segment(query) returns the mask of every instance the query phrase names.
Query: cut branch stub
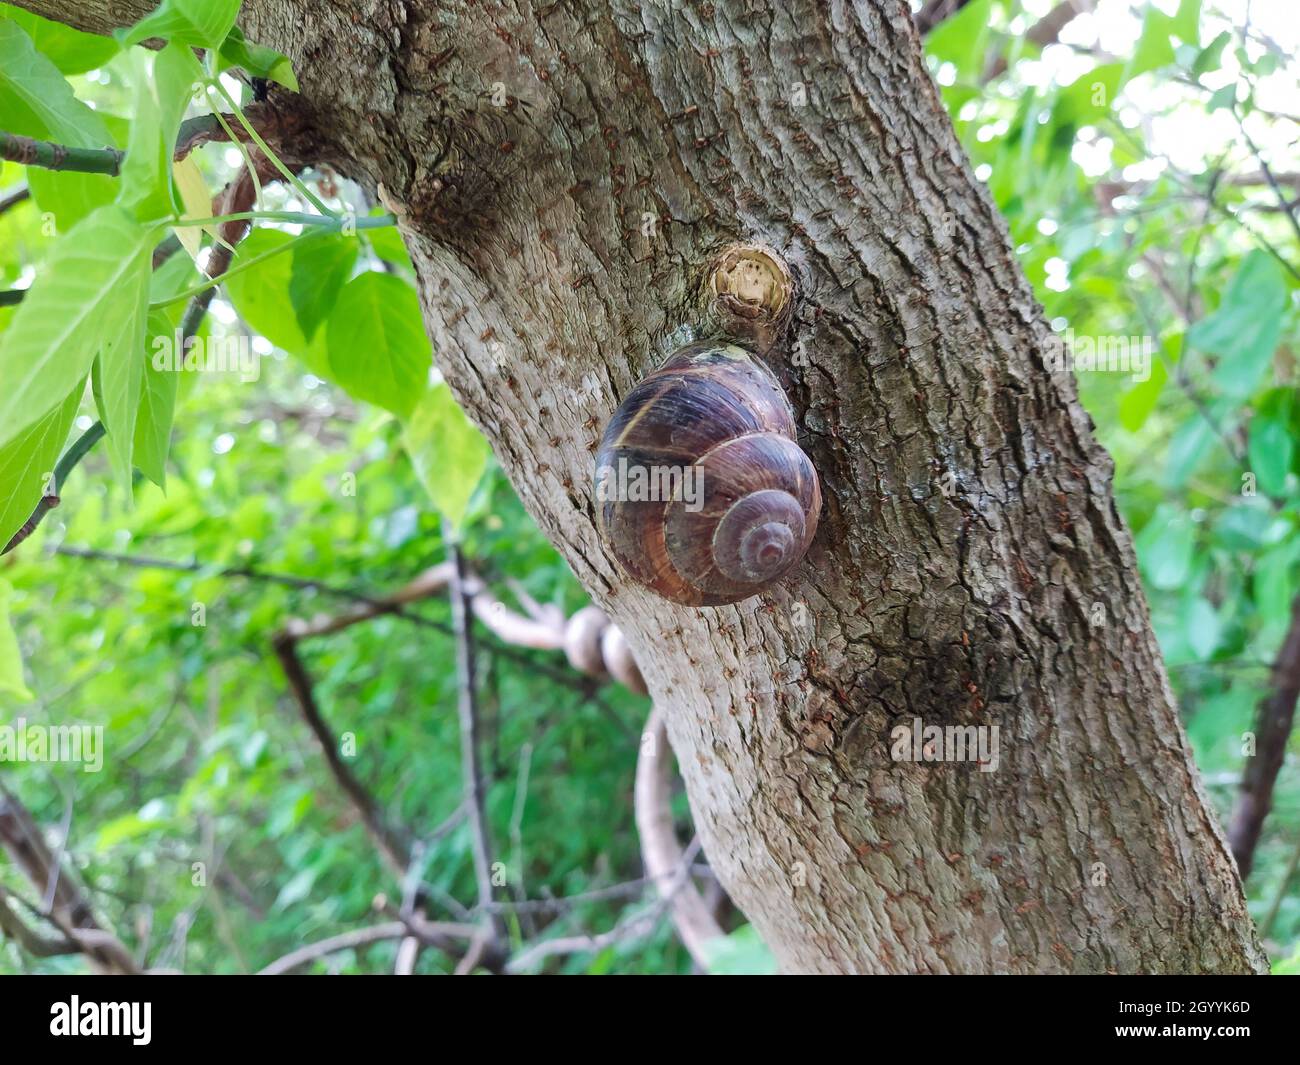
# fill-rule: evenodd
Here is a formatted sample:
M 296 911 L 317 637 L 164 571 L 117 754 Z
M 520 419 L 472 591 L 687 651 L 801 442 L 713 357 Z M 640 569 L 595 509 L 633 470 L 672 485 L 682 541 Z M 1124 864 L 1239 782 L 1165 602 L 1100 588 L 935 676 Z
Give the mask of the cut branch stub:
M 749 342 L 764 353 L 776 344 L 789 320 L 794 301 L 794 283 L 792 274 L 781 256 L 773 249 L 759 243 L 736 243 L 725 248 L 713 262 L 708 273 L 706 296 L 710 304 L 710 315 L 717 327 L 731 337 Z

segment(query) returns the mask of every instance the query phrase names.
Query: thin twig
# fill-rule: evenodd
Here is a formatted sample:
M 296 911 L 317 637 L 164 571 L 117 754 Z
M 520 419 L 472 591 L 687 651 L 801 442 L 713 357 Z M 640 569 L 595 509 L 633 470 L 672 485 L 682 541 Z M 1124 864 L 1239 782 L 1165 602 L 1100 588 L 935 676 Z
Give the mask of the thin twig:
M 469 618 L 470 606 L 465 586 L 467 577 L 463 554 L 451 526 L 444 522 L 444 541 L 449 544 L 452 566 L 448 589 L 456 643 L 456 660 L 458 683 L 458 714 L 461 744 L 464 803 L 470 826 L 479 906 L 493 902 L 492 867 L 492 850 L 486 812 L 486 795 L 478 742 L 477 682 L 473 633 Z M 504 938 L 504 926 L 497 914 L 488 914 L 494 936 L 499 940 Z
M 23 136 L 0 130 L 0 159 L 22 165 L 58 171 L 68 171 L 117 176 L 125 153 L 114 148 L 80 148 Z
M 293 637 L 280 632 L 273 640 L 274 650 L 281 663 L 301 713 L 320 746 L 332 775 L 359 813 L 363 823 L 384 860 L 399 878 L 403 877 L 410 863 L 410 852 L 408 843 L 386 824 L 378 804 L 342 758 L 337 741 L 322 715 L 315 698 L 312 682 L 299 657 Z
M 258 975 L 281 975 L 289 973 L 333 953 L 406 937 L 416 928 L 416 934 L 431 945 L 445 947 L 448 941 L 458 939 L 471 940 L 479 930 L 476 926 L 395 921 L 390 923 L 349 931 L 300 948 L 278 959 L 259 971 Z
M 10 193 L 0 196 L 0 215 L 31 199 L 30 189 L 26 186 L 23 186 Z

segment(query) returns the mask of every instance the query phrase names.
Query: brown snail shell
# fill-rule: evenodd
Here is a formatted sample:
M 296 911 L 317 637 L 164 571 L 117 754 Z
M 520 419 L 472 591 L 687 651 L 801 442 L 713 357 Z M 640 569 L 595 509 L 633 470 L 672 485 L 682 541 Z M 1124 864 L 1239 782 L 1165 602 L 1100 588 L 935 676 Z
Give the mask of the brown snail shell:
M 598 524 L 611 551 L 633 580 L 670 600 L 687 605 L 708 606 L 736 602 L 761 592 L 799 563 L 815 535 L 821 500 L 818 478 L 811 462 L 795 441 L 794 413 L 773 373 L 747 351 L 729 344 L 704 342 L 684 346 L 632 390 L 610 420 L 596 458 Z

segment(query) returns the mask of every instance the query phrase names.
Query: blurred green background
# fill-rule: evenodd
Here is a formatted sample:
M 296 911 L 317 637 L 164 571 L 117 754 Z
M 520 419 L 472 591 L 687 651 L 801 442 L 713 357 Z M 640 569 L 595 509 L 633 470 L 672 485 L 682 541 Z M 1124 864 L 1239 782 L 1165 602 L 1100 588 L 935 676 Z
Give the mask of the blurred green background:
M 72 475 L 61 505 L 27 545 L 1 562 L 31 701 L 0 689 L 0 718 L 106 725 L 110 751 L 100 774 L 60 765 L 0 765 L 0 779 L 64 848 L 97 906 L 146 965 L 200 972 L 251 972 L 302 944 L 373 921 L 374 896 L 402 894 L 330 775 L 289 694 L 270 642 L 289 620 L 347 609 L 348 595 L 390 592 L 445 556 L 440 523 L 427 493 L 472 491 L 464 523 L 464 553 L 507 601 L 513 580 L 535 599 L 574 612 L 586 597 L 493 464 L 441 462 L 435 450 L 418 476 L 394 416 L 332 384 L 293 318 L 286 270 L 254 268 L 214 303 L 208 327 L 220 336 L 248 332 L 262 358 L 256 383 L 225 374 L 183 375 L 166 491 L 139 481 L 132 504 L 97 452 Z M 1296 496 L 1300 404 L 1295 403 L 1300 174 L 1300 27 L 1290 2 L 1099 2 L 1041 45 L 1031 38 L 1054 3 L 975 0 L 927 34 L 926 53 L 961 140 L 1005 218 L 1022 263 L 1054 327 L 1081 337 L 1152 337 L 1150 374 L 1079 372 L 1079 392 L 1115 462 L 1118 502 L 1134 534 L 1157 632 L 1205 786 L 1226 820 L 1243 767 L 1242 748 L 1300 588 L 1300 516 Z M 647 702 L 610 683 L 594 692 L 552 652 L 507 651 L 487 637 L 480 644 L 487 807 L 510 899 L 560 898 L 627 883 L 615 896 L 509 915 L 514 940 L 606 929 L 647 906 L 630 797 Z M 434 627 L 384 616 L 300 646 L 323 712 L 336 733 L 355 736 L 354 771 L 393 819 L 428 840 L 421 874 L 450 919 L 476 894 L 466 822 L 444 824 L 462 802 L 452 638 Z M 1300 972 L 1300 743 L 1293 735 L 1246 890 L 1278 972 Z M 0 290 L 30 283 L 50 243 L 41 212 L 69 210 L 67 186 L 0 214 Z M 545 963 L 570 972 L 688 972 L 692 963 L 664 919 L 647 934 Z M 124 59 L 72 74 L 78 95 L 106 115 L 127 114 Z M 409 287 L 413 275 L 391 231 L 372 231 L 346 274 L 374 271 Z M 771 964 L 734 909 L 719 902 L 724 927 L 741 930 L 721 967 L 763 972 Z M 334 954 L 314 971 L 392 971 L 395 942 Z M 33 958 L 7 940 L 0 944 L 0 972 L 80 971 L 80 958 Z M 195 156 L 209 190 L 221 188 L 241 162 L 229 145 L 212 145 Z M 333 203 L 372 210 L 357 188 L 315 172 L 308 181 Z M 52 553 L 57 546 L 193 565 L 184 571 Z M 432 598 L 415 609 L 443 627 L 451 621 L 444 600 Z M 263 201 L 270 209 L 305 209 L 279 185 Z M 23 167 L 0 168 L 0 195 L 25 183 Z M 15 869 L 0 864 L 0 883 L 21 895 L 29 889 Z M 318 580 L 327 588 L 286 587 L 266 573 Z M 425 950 L 418 969 L 438 972 L 447 960 Z M 679 837 L 690 838 L 689 813 L 678 795 Z

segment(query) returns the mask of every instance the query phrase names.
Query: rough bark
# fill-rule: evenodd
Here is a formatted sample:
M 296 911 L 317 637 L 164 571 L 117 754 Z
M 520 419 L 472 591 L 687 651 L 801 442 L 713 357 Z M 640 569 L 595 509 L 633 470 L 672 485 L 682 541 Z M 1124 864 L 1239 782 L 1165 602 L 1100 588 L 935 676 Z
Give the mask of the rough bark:
M 1110 493 L 1111 470 L 1067 375 L 1049 373 L 1043 357 L 1048 330 L 986 191 L 975 182 L 924 66 L 908 6 L 894 0 L 682 3 L 678 0 L 430 3 L 249 0 L 242 21 L 248 35 L 293 57 L 304 94 L 277 98 L 315 138 L 322 156 L 380 193 L 402 219 L 440 365 L 539 524 L 628 638 L 669 728 L 704 846 L 723 883 L 789 970 L 816 972 L 1256 972 L 1264 965 L 1232 861 L 1201 790 L 1148 619 L 1130 540 Z M 778 360 L 826 495 L 820 531 L 806 562 L 775 591 L 733 607 L 690 610 L 660 602 L 622 579 L 595 536 L 591 463 L 602 425 L 619 400 L 692 323 L 692 288 L 712 253 L 730 239 L 761 240 L 783 251 L 801 283 L 793 350 Z M 888 732 L 917 716 L 927 724 L 999 725 L 1000 768 L 893 762 Z M 91 13 L 64 0 L 27 4 L 85 24 Z M 113 5 L 121 21 L 145 5 Z

